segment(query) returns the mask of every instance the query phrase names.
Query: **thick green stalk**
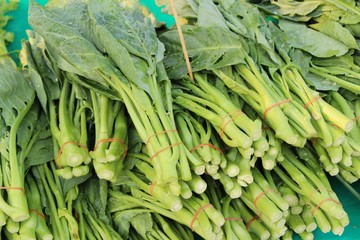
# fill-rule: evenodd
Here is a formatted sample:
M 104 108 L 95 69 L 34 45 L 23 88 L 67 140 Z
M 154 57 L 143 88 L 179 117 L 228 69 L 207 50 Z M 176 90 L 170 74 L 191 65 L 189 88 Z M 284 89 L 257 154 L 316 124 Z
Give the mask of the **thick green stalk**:
M 145 143 L 151 138 L 151 143 L 148 150 L 151 157 L 159 151 L 163 150 L 160 154 L 152 159 L 153 166 L 157 174 L 158 182 L 170 182 L 178 180 L 178 175 L 176 169 L 176 163 L 173 162 L 177 160 L 178 146 L 176 146 L 169 148 L 168 138 L 167 136 L 171 137 L 172 145 L 177 143 L 173 136 L 174 133 L 160 134 L 160 136 L 155 136 L 164 130 L 162 126 L 159 125 L 159 120 L 152 107 L 145 111 L 138 101 L 135 95 L 139 95 L 146 96 L 146 94 L 133 85 L 130 87 L 121 81 L 117 75 L 112 77 L 118 81 L 112 81 L 110 77 L 103 74 L 102 75 L 120 94 L 130 116 L 140 136 Z M 161 146 L 158 140 L 159 138 L 163 143 L 165 140 L 165 145 Z M 152 117 L 152 121 L 156 121 L 155 126 L 150 120 Z M 145 101 L 149 101 L 148 99 L 141 97 Z M 175 154 L 171 153 L 175 150 Z
M 231 200 L 231 198 L 226 198 L 223 202 L 222 208 L 222 212 L 225 218 L 225 222 L 224 226 L 226 231 L 226 235 L 227 239 L 233 239 L 230 237 L 234 237 L 236 239 L 251 239 L 251 237 L 248 232 L 247 232 L 242 220 L 238 215 L 230 204 Z
M 177 129 L 179 129 L 179 135 L 182 141 L 186 147 L 187 148 L 186 153 L 186 155 L 188 158 L 189 163 L 192 169 L 195 173 L 199 175 L 203 173 L 204 172 L 205 164 L 203 160 L 208 160 L 208 156 L 202 156 L 198 154 L 201 154 L 203 149 L 199 148 L 194 150 L 194 147 L 199 146 L 197 140 L 196 134 L 191 122 L 187 120 L 185 114 L 181 113 L 177 113 L 175 117 L 175 121 L 177 126 Z M 187 177 L 183 176 L 182 179 L 185 180 L 191 180 L 191 177 Z
M 240 76 L 235 75 L 234 78 L 237 78 L 238 81 L 237 81 L 222 71 L 217 70 L 213 70 L 214 73 L 223 81 L 225 85 L 235 93 L 242 97 L 252 108 L 258 112 L 261 112 L 262 108 L 261 104 L 262 102 L 261 96 L 255 91 L 248 89 L 248 88 L 243 81 L 240 81 Z
M 203 89 L 212 97 L 212 101 L 216 103 L 221 103 L 221 106 L 230 114 L 234 114 L 229 117 L 232 117 L 235 124 L 239 127 L 254 141 L 258 140 L 261 136 L 261 121 L 257 119 L 253 121 L 244 114 L 240 112 L 239 114 L 235 112 L 241 110 L 237 107 L 229 100 L 217 89 L 213 86 L 212 86 L 203 78 L 198 74 L 196 74 L 195 77 L 196 80 Z
M 10 239 L 13 240 L 21 240 L 20 234 L 19 236 L 17 233 L 13 233 L 9 232 L 6 228 L 3 229 L 5 237 L 10 240 Z
M 146 192 L 150 192 L 150 194 L 165 206 L 172 211 L 176 212 L 182 209 L 183 206 L 181 201 L 179 197 L 175 196 L 168 191 L 168 188 L 165 186 L 158 185 L 156 181 L 152 187 L 150 184 L 150 186 L 145 183 L 141 180 L 133 173 L 131 171 L 127 171 L 127 175 L 141 188 Z
M 311 121 L 313 125 L 317 132 L 317 138 L 321 140 L 322 141 L 324 146 L 328 147 L 334 144 L 333 143 L 332 135 L 330 132 L 329 124 L 321 117 L 322 118 L 320 118 L 316 120 L 315 119 L 311 119 Z
M 168 237 L 172 240 L 180 240 L 183 238 L 180 238 L 185 236 L 178 236 L 176 232 L 170 224 L 160 215 L 156 213 L 155 213 L 153 214 L 156 220 L 159 221 L 160 224 L 162 229 L 167 236 Z
M 73 167 L 78 166 L 87 160 L 87 149 L 86 149 L 76 144 L 81 144 L 79 139 L 76 138 L 76 134 L 80 133 L 81 129 L 74 132 L 75 127 L 73 122 L 71 120 L 71 114 L 68 108 L 68 98 L 71 86 L 71 85 L 68 81 L 64 81 L 62 90 L 60 96 L 58 109 L 58 122 L 60 131 L 57 140 L 61 148 L 61 152 L 60 155 L 56 156 L 56 161 L 59 167 L 65 166 L 69 166 Z
M 81 201 L 79 201 L 75 203 L 74 208 L 76 214 L 76 218 L 78 222 L 79 234 L 79 238 L 81 239 L 85 239 L 86 237 L 86 232 L 85 221 L 83 213 Z
M 103 95 L 99 95 L 91 91 L 93 106 L 93 111 L 95 124 L 96 136 L 95 143 L 96 149 L 91 153 L 91 157 L 95 159 L 95 161 L 100 162 L 107 162 L 106 158 L 105 151 L 108 145 L 107 143 L 101 143 L 98 141 L 110 138 L 110 132 L 108 132 L 113 130 L 108 128 L 108 124 L 109 104 L 109 98 Z
M 192 96 L 188 94 L 179 94 L 175 97 L 174 102 L 185 108 L 206 119 L 210 121 L 221 136 L 222 140 L 227 144 L 234 147 L 241 146 L 244 148 L 248 148 L 252 145 L 252 140 L 244 133 L 237 127 L 225 111 L 216 106 L 211 106 L 216 108 L 216 113 L 211 111 L 197 103 L 198 102 L 202 104 L 204 103 L 204 100 L 197 97 Z M 224 117 L 228 123 L 224 129 L 223 125 L 223 121 L 222 117 Z M 208 105 L 213 105 L 211 102 L 207 102 Z
M 243 220 L 231 219 L 231 218 L 229 219 L 231 226 L 231 227 L 233 230 L 238 239 L 247 239 L 251 240 L 252 239 L 249 233 L 244 224 Z M 236 214 L 237 213 L 231 206 L 230 211 L 230 213 L 232 216 Z
M 315 141 L 313 144 L 313 146 L 314 148 L 317 153 L 319 160 L 322 164 L 323 165 L 323 169 L 327 172 L 329 172 L 333 170 L 334 169 L 334 165 L 332 163 L 330 158 L 327 153 L 326 148 L 323 147 L 318 141 L 319 140 L 315 140 Z
M 10 178 L 9 187 L 20 188 L 24 189 L 24 173 L 19 171 L 23 168 L 17 157 L 17 131 L 23 119 L 32 106 L 32 104 L 27 104 L 25 109 L 18 113 L 11 127 L 9 138 L 9 158 L 10 176 L 7 176 Z M 25 220 L 30 217 L 28 210 L 28 206 L 24 192 L 24 191 L 10 189 L 6 192 L 8 192 L 8 204 L 12 207 L 6 207 L 7 204 L 3 201 L 3 198 L 0 198 L 0 208 L 15 221 L 18 222 Z
M 329 198 L 328 194 L 324 194 L 317 192 L 315 187 L 308 180 L 298 168 L 289 161 L 287 159 L 280 164 L 286 169 L 288 173 L 294 180 L 299 186 L 303 192 L 305 196 L 309 197 L 309 198 L 313 203 L 317 204 L 320 208 L 329 213 L 329 215 L 335 217 L 336 219 L 340 219 L 346 216 L 346 213 L 341 206 L 336 203 L 332 201 L 323 201 Z M 320 185 L 317 180 L 315 181 L 317 189 L 323 189 L 323 185 L 319 179 Z M 312 180 L 313 180 L 312 174 L 305 174 Z M 292 156 L 287 155 L 287 158 L 291 157 Z
M 174 130 L 175 128 L 175 122 L 169 118 L 164 106 L 163 100 L 161 98 L 162 94 L 161 93 L 158 85 L 158 81 L 154 75 L 153 75 L 149 85 L 150 85 L 150 89 L 152 93 L 152 97 L 155 105 L 156 110 L 162 125 L 164 126 L 165 131 Z M 180 170 L 181 175 L 184 175 L 185 178 L 189 177 L 190 173 L 190 169 L 184 150 L 184 146 L 180 144 L 182 146 L 173 147 L 169 149 L 173 152 L 172 159 L 168 159 L 169 164 L 175 164 L 179 161 L 181 167 Z M 182 141 L 179 136 L 176 132 L 170 132 L 168 133 L 171 144 L 177 144 Z M 178 178 L 172 179 L 171 175 L 167 178 L 168 166 L 164 164 L 160 165 L 163 166 L 162 170 L 165 174 L 165 182 L 171 182 L 175 183 Z M 170 104 L 168 108 L 172 109 Z
M 271 96 L 265 88 L 264 90 L 264 85 L 259 82 L 263 82 L 244 65 L 238 65 L 237 68 L 239 72 L 250 85 L 255 88 L 257 92 L 258 92 L 262 99 L 261 104 L 263 112 L 258 113 L 263 115 L 266 110 L 266 121 L 275 131 L 276 136 L 282 139 L 286 142 L 290 144 L 296 144 L 298 140 L 297 141 L 297 136 L 293 131 L 289 123 L 287 118 L 279 106 L 274 105 L 279 103 L 274 99 Z
M 305 231 L 306 230 L 306 226 L 300 215 L 297 215 L 291 214 L 288 219 L 287 222 L 287 223 L 292 230 L 296 233 L 299 234 Z
M 46 223 L 46 218 L 42 210 L 42 205 L 39 191 L 33 178 L 32 178 L 29 173 L 26 177 L 27 189 L 26 191 L 28 195 L 28 198 L 27 196 L 31 217 L 29 218 L 33 217 L 35 222 L 31 223 L 30 222 L 26 224 L 25 223 L 21 225 L 20 230 L 20 236 L 22 231 L 31 231 L 29 232 L 35 231 L 34 233 L 35 235 L 35 232 L 37 237 L 43 240 L 49 240 L 53 238 L 53 236 L 48 227 Z M 26 239 L 28 238 L 24 236 Z
M 10 218 L 8 218 L 5 227 L 6 230 L 11 233 L 18 233 L 20 228 L 20 223 L 23 223 L 21 222 L 16 222 L 14 221 Z M 25 219 L 24 221 L 26 221 Z
M 275 189 L 270 186 L 265 179 L 258 169 L 254 168 L 253 171 L 254 180 L 265 193 L 266 191 L 266 196 L 274 203 L 283 211 L 284 211 L 289 209 L 289 205 L 283 198 L 277 188 L 275 188 Z
M 206 131 L 202 125 L 194 118 L 189 114 L 185 112 L 178 112 L 180 113 L 175 115 L 181 115 L 175 117 L 178 118 L 179 126 L 179 134 L 182 134 L 182 139 L 188 140 L 188 144 L 185 143 L 189 151 L 191 150 L 193 154 L 197 153 L 205 162 L 210 162 L 212 159 L 211 151 L 210 147 L 206 145 L 210 142 L 211 134 L 211 130 L 210 123 L 206 120 Z
M 263 215 L 267 216 L 272 222 L 276 222 L 280 220 L 282 217 L 282 213 L 279 209 L 272 201 L 262 189 L 254 182 L 247 187 L 249 194 L 251 194 L 252 200 L 256 209 L 257 213 Z
M 207 185 L 206 181 L 203 180 L 200 176 L 194 175 L 193 176 L 191 180 L 186 182 L 190 189 L 194 192 L 198 194 L 205 192 Z
M 242 202 L 240 199 L 235 199 L 231 202 L 237 212 L 241 214 L 240 215 L 243 220 L 243 221 L 247 223 L 246 227 L 248 231 L 253 233 L 257 236 L 262 240 L 268 239 L 270 237 L 270 233 L 267 229 L 258 219 L 254 218 L 254 216 L 247 208 Z
M 306 226 L 306 231 L 309 232 L 313 232 L 317 227 L 317 223 L 316 225 L 315 219 L 311 213 L 308 207 L 304 205 L 303 210 L 301 213 L 301 216 Z
M 233 199 L 236 199 L 240 197 L 242 193 L 242 185 L 241 187 L 239 183 L 238 183 L 236 179 L 232 178 L 233 183 L 234 181 L 234 185 L 233 187 L 228 193 L 229 197 Z
M 193 218 L 193 214 L 188 210 L 184 208 L 177 212 L 172 212 L 162 207 L 156 205 L 150 202 L 131 196 L 125 195 L 121 193 L 111 191 L 110 194 L 111 197 L 116 199 L 120 201 L 119 203 L 123 201 L 128 201 L 132 203 L 135 203 L 139 205 L 149 209 L 164 216 L 179 222 L 185 225 L 189 226 Z M 194 224 L 193 226 L 193 230 L 201 236 L 205 238 L 207 237 L 207 235 L 204 228 L 202 228 L 198 224 Z
M 320 105 L 322 114 L 324 118 L 325 119 L 341 129 L 347 133 L 351 131 L 354 126 L 354 121 L 333 107 L 322 99 L 319 99 L 318 102 Z
M 52 193 L 52 187 L 49 186 L 44 170 L 44 166 L 39 165 L 41 166 L 37 166 L 35 170 L 34 175 L 38 174 L 40 178 L 38 182 L 39 183 L 41 184 L 45 192 L 46 196 L 48 200 L 49 207 L 48 208 L 50 212 L 51 220 L 53 222 L 52 226 L 52 230 L 55 238 L 57 236 L 61 239 L 69 239 L 69 233 L 64 228 L 65 225 L 66 227 L 66 221 L 65 223 L 63 219 L 60 219 L 60 218 L 57 211 L 58 207 L 55 201 L 54 197 Z
M 276 223 L 275 223 L 264 214 L 262 214 L 261 217 L 261 219 L 264 224 L 272 236 L 272 237 L 277 238 L 279 238 L 282 234 L 283 236 L 283 228 L 278 227 Z M 241 199 L 245 204 L 247 206 L 258 216 L 259 216 L 258 210 L 257 209 L 254 204 L 252 200 L 251 201 L 252 198 L 249 193 L 243 192 Z

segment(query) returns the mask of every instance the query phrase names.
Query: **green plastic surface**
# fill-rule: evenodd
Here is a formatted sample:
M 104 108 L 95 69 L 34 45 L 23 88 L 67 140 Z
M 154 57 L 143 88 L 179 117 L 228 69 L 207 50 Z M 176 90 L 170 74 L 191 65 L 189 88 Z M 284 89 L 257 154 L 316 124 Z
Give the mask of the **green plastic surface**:
M 354 198 L 346 188 L 339 182 L 335 178 L 331 178 L 331 182 L 334 190 L 337 194 L 339 198 L 345 209 L 349 215 L 350 221 L 350 225 L 346 227 L 345 231 L 341 237 L 335 236 L 330 232 L 330 233 L 325 234 L 317 230 L 314 232 L 315 240 L 355 240 L 360 239 L 360 201 Z M 28 0 L 20 0 L 19 8 L 15 11 L 9 14 L 13 16 L 13 20 L 9 24 L 7 28 L 10 31 L 14 32 L 16 40 L 10 45 L 9 49 L 10 51 L 19 50 L 21 47 L 21 40 L 26 39 L 26 35 L 25 30 L 30 28 L 27 19 Z M 142 4 L 150 9 L 160 22 L 165 22 L 167 26 L 171 26 L 174 22 L 173 17 L 162 13 L 160 8 L 156 6 L 154 0 L 140 0 Z M 360 183 L 359 181 L 352 186 L 360 193 Z M 42 4 L 46 4 L 47 0 L 38 0 L 36 1 Z

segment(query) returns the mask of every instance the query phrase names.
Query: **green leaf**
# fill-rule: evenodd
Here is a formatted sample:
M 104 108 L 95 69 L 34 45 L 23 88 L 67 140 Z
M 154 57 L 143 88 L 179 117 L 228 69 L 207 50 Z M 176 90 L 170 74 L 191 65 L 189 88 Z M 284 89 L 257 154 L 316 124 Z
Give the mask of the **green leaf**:
M 255 31 L 256 40 L 256 44 L 263 49 L 271 60 L 275 65 L 279 65 L 281 64 L 281 60 L 277 53 L 275 51 L 274 43 L 272 40 L 268 40 L 265 35 L 269 35 L 270 33 L 267 28 L 263 27 L 262 26 L 259 30 Z
M 272 4 L 267 1 L 265 1 L 262 3 L 256 4 L 257 7 L 263 11 L 275 16 L 281 16 L 281 18 L 290 20 L 298 22 L 305 22 L 309 21 L 312 17 L 317 16 L 321 14 L 322 13 L 316 10 L 314 11 L 310 14 L 306 16 L 296 15 L 285 15 L 281 13 L 280 8 L 278 5 Z
M 92 176 L 92 174 L 90 173 L 87 174 L 79 177 L 74 177 L 70 179 L 66 179 L 60 178 L 62 183 L 61 186 L 62 186 L 62 190 L 64 194 L 65 195 L 69 190 L 78 185 L 84 182 Z
M 41 76 L 40 76 L 36 70 L 35 64 L 32 59 L 31 54 L 30 44 L 28 41 L 24 41 L 23 43 L 22 41 L 22 49 L 19 56 L 20 56 L 20 60 L 24 70 L 24 74 L 31 84 L 35 90 L 36 92 L 37 97 L 39 100 L 42 107 L 46 112 L 47 110 L 47 97 L 46 93 Z
M 38 165 L 51 161 L 54 157 L 53 143 L 52 138 L 49 138 L 45 139 L 41 139 L 37 140 L 35 144 L 32 146 L 31 150 L 28 155 L 25 162 L 25 170 L 30 168 L 32 166 Z
M 25 42 L 26 48 L 22 49 L 20 54 L 22 65 L 30 72 L 29 76 L 32 83 L 37 93 L 37 96 L 42 104 L 43 108 L 47 111 L 46 106 L 43 102 L 48 98 L 53 100 L 59 98 L 60 94 L 60 89 L 59 70 L 53 64 L 49 58 L 49 54 L 47 52 L 46 45 L 44 39 L 40 35 L 35 32 L 31 31 L 27 31 L 28 38 L 28 42 Z M 46 92 L 48 96 L 43 96 L 44 92 Z M 37 79 L 40 77 L 36 75 L 41 75 L 41 79 Z
M 338 22 L 342 24 L 356 24 L 360 22 L 359 14 L 360 10 L 359 6 L 355 7 L 355 1 L 342 1 L 334 0 L 336 1 L 331 0 L 329 4 L 324 5 L 322 8 L 323 16 L 327 18 Z M 357 13 L 356 14 L 353 10 L 357 11 Z
M 246 30 L 246 32 L 245 37 L 255 41 L 256 38 L 256 32 L 261 26 L 265 24 L 264 20 L 261 15 L 259 9 L 255 6 L 251 4 L 241 1 L 235 1 L 231 7 L 227 10 L 230 14 L 237 18 L 241 24 L 241 25 L 245 26 Z
M 6 125 L 7 126 L 11 127 L 14 121 L 18 114 L 26 109 L 28 105 L 32 105 L 35 98 L 35 92 L 34 90 L 28 81 L 26 81 L 21 71 L 17 70 L 15 65 L 10 58 L 4 58 L 0 63 L 0 111 Z
M 69 0 L 49 0 L 45 7 L 48 10 L 52 12 L 58 16 L 64 23 L 71 27 L 75 28 L 85 38 L 89 40 L 91 39 L 91 27 L 90 20 L 88 12 L 88 8 L 87 1 Z
M 283 51 L 287 53 L 291 50 L 292 47 L 286 34 L 273 23 L 272 22 L 268 22 L 269 31 L 271 35 L 271 37 L 277 48 L 277 49 L 281 49 Z
M 144 17 L 140 11 L 121 8 L 117 2 L 112 0 L 96 1 L 90 0 L 89 5 L 90 16 L 93 18 L 94 33 L 94 37 L 99 48 L 104 50 L 113 60 L 128 79 L 130 81 L 150 94 L 149 81 L 151 81 L 151 75 L 155 74 L 156 70 L 156 63 L 162 61 L 164 52 L 164 48 L 157 38 L 156 32 L 149 19 Z
M 300 67 L 302 74 L 304 75 L 308 74 L 310 66 L 310 62 L 312 58 L 311 55 L 306 52 L 302 51 L 298 49 L 292 49 L 289 54 L 292 60 L 296 65 Z
M 339 86 L 334 82 L 327 79 L 321 76 L 313 74 L 309 73 L 311 74 L 306 75 L 305 79 L 307 83 L 315 88 L 316 90 L 321 91 L 337 91 L 339 90 Z
M 229 10 L 232 5 L 233 4 L 235 4 L 233 3 L 237 1 L 235 0 L 221 0 L 219 1 L 224 8 L 225 10 Z
M 346 27 L 351 33 L 354 37 L 360 38 L 360 23 L 356 24 L 350 24 L 346 25 Z M 358 45 L 359 46 L 360 46 L 359 42 Z
M 198 25 L 202 27 L 210 27 L 214 26 L 223 28 L 228 29 L 226 22 L 223 16 L 216 6 L 213 2 L 212 0 L 200 0 L 199 2 L 198 15 Z
M 354 51 L 349 51 L 349 52 L 339 57 L 323 58 L 313 58 L 312 57 L 311 62 L 318 66 L 329 67 L 333 67 L 333 66 L 346 68 L 350 68 L 356 65 L 354 62 L 355 58 L 355 56 Z
M 222 28 L 216 27 L 183 26 L 182 28 L 193 71 L 198 71 L 206 69 L 213 69 L 236 64 L 243 62 L 243 59 L 246 53 L 238 37 L 230 31 L 226 31 Z M 160 35 L 160 39 L 165 45 L 166 51 L 164 62 L 166 68 L 168 72 L 169 77 L 175 79 L 179 79 L 187 74 L 187 70 L 177 31 L 171 30 Z
M 284 15 L 297 16 L 295 15 L 305 16 L 309 14 L 319 7 L 321 5 L 325 2 L 324 1 L 314 0 L 301 1 L 287 0 L 279 0 L 277 1 L 272 1 L 273 4 L 278 6 L 279 7 L 278 11 L 282 14 Z
M 1 132 L 0 145 L 0 151 L 1 157 L 2 157 L 7 160 L 9 159 L 9 132 L 5 131 L 3 131 Z
M 24 117 L 21 122 L 17 131 L 17 145 L 22 149 L 20 150 L 25 150 L 28 145 L 30 140 L 32 137 L 36 127 L 38 118 L 39 118 L 39 114 L 40 106 L 37 104 L 33 104 L 31 108 Z
M 150 210 L 142 209 L 128 209 L 130 210 L 119 211 L 121 212 L 116 212 L 113 216 L 114 223 L 118 230 L 118 231 L 120 234 L 124 239 L 128 239 L 130 224 L 133 218 L 137 215 L 142 214 L 147 211 L 149 211 Z
M 178 16 L 186 18 L 196 18 L 197 16 L 196 11 L 197 13 L 197 4 L 193 4 L 193 1 L 187 0 L 176 0 L 178 1 L 174 1 L 176 12 L 177 10 Z M 156 4 L 163 9 L 162 10 L 162 11 L 168 14 L 173 15 L 170 3 L 170 0 L 155 0 Z
M 345 44 L 347 47 L 352 48 L 358 49 L 359 48 L 354 37 L 349 30 L 348 30 L 339 23 L 334 21 L 324 21 L 326 22 L 321 22 L 314 24 L 309 25 L 310 27 L 331 37 Z
M 339 93 L 347 100 L 349 104 L 353 105 L 353 101 L 357 101 L 359 97 L 358 94 L 356 94 L 350 91 L 343 88 L 339 90 Z
M 82 184 L 80 189 L 84 196 L 87 200 L 94 208 L 96 212 L 96 217 L 101 219 L 103 222 L 108 223 L 110 222 L 110 218 L 107 214 L 107 209 L 108 189 L 108 185 L 106 181 L 104 180 L 98 179 L 94 177 L 92 177 Z
M 153 220 L 151 215 L 149 212 L 145 212 L 134 216 L 131 220 L 131 224 L 141 236 L 145 239 L 147 238 L 146 236 L 147 234 L 145 233 L 152 231 L 153 227 Z
M 126 48 L 127 51 L 132 55 L 139 57 L 148 62 L 148 65 L 153 72 L 155 65 L 154 58 L 158 53 L 158 42 L 155 29 L 151 24 L 150 19 L 144 17 L 140 11 L 126 9 L 119 6 L 117 1 L 111 0 L 96 1 L 90 0 L 89 3 L 89 7 L 90 15 L 96 20 L 97 24 L 105 27 L 114 37 L 116 41 Z
M 287 20 L 279 20 L 279 27 L 283 30 L 287 37 L 289 43 L 291 43 L 293 47 L 302 49 L 317 57 L 324 57 L 340 56 L 346 53 L 349 49 L 346 45 L 341 42 L 322 33 L 309 28 L 306 25 L 297 23 L 291 22 Z
M 47 48 L 60 69 L 71 72 L 76 73 L 101 84 L 108 87 L 108 83 L 103 78 L 103 74 L 109 77 L 116 74 L 114 67 L 111 64 L 96 48 L 91 42 L 84 38 L 76 28 L 70 27 L 65 23 L 55 14 L 45 9 L 35 2 L 31 0 L 29 8 L 29 23 L 44 39 L 47 45 Z

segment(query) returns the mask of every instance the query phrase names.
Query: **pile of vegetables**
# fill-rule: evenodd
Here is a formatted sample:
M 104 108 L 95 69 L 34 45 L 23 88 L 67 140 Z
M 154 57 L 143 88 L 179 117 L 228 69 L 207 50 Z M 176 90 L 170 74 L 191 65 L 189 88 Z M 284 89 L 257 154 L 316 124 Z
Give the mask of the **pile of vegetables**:
M 28 40 L 22 42 L 19 68 L 6 51 L 5 41 L 0 42 L 0 201 L 0 216 L 1 234 L 7 239 L 263 239 L 292 239 L 295 233 L 303 239 L 313 239 L 315 229 L 341 236 L 350 220 L 328 179 L 335 175 L 355 196 L 354 201 L 359 201 L 359 193 L 350 185 L 360 178 L 360 101 L 359 97 L 360 63 L 360 7 L 356 1 L 291 1 L 180 0 L 172 8 L 172 1 L 157 0 L 169 14 L 178 13 L 192 72 L 188 72 L 181 40 L 176 27 L 166 28 L 155 22 L 151 14 L 136 1 L 115 0 L 51 1 L 44 7 L 30 0 Z M 4 28 L 8 19 L 1 8 L 12 3 L 0 6 L 0 26 Z M 0 36 L 10 36 L 1 29 Z

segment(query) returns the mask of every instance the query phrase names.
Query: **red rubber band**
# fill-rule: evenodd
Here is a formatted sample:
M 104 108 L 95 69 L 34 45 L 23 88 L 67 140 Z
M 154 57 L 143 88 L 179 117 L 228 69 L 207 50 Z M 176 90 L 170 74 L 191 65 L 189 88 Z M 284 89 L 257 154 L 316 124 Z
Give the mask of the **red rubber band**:
M 178 132 L 178 130 L 174 129 L 170 130 L 167 130 L 156 133 L 148 137 L 148 139 L 145 144 L 146 146 L 147 149 L 148 147 L 148 145 L 151 139 L 152 138 L 158 135 L 164 134 L 170 132 Z
M 10 187 L 0 186 L 0 190 L 18 190 L 24 192 L 25 192 L 24 188 L 18 187 Z
M 354 121 L 356 121 L 360 119 L 360 116 L 357 116 L 351 119 Z
M 194 215 L 189 226 L 192 230 L 193 229 L 193 225 L 201 212 L 207 208 L 212 207 L 212 204 L 208 203 L 209 204 L 206 204 L 198 209 Z
M 34 212 L 39 216 L 45 220 L 46 219 L 45 215 L 41 213 L 41 212 L 36 209 L 30 209 L 29 212 Z
M 339 126 L 334 123 L 333 123 L 330 125 L 339 129 L 341 129 Z
M 265 108 L 263 115 L 265 121 L 267 117 L 267 113 L 272 109 L 275 107 L 276 107 L 289 102 L 293 100 L 291 99 L 286 99 L 282 101 L 274 104 L 270 106 L 266 109 Z
M 255 208 L 257 212 L 257 213 L 261 219 L 261 214 L 256 204 L 257 204 L 257 203 L 260 199 L 263 196 L 267 194 L 265 193 L 272 192 L 277 192 L 277 193 L 279 192 L 273 189 L 270 188 L 268 189 L 267 190 L 262 192 L 255 198 L 254 203 Z
M 222 137 L 224 133 L 226 126 L 231 122 L 237 117 L 245 113 L 243 112 L 239 109 L 238 109 L 233 112 L 226 115 L 222 118 L 221 125 L 221 130 L 219 134 L 219 135 L 222 140 Z M 235 115 L 233 117 L 224 124 L 223 123 L 224 119 L 229 116 L 233 115 L 234 113 Z M 236 113 L 238 114 L 235 114 Z
M 68 144 L 74 144 L 82 148 L 87 150 L 88 148 L 87 146 L 72 140 L 66 142 L 64 142 L 60 148 L 58 153 L 55 159 L 55 163 L 59 166 L 60 166 L 58 163 L 58 159 L 59 159 L 63 151 L 64 147 Z
M 334 193 L 335 192 L 331 189 L 327 188 L 320 188 L 322 189 L 318 188 L 316 189 L 314 189 L 309 196 L 310 200 L 311 199 L 314 193 L 317 192 L 321 194 L 321 190 L 327 190 L 325 191 L 330 192 Z
M 96 150 L 101 143 L 110 142 L 118 142 L 123 146 L 124 152 L 123 161 L 126 157 L 127 153 L 127 147 L 125 141 L 119 138 L 110 138 L 106 139 L 102 139 L 97 142 L 95 146 L 93 151 L 97 151 Z
M 319 96 L 317 96 L 313 98 L 308 101 L 304 106 L 305 109 L 309 107 L 312 103 L 322 98 Z
M 342 204 L 338 201 L 333 199 L 333 198 L 330 198 L 322 200 L 311 212 L 313 216 L 314 215 L 316 211 L 320 208 L 322 204 L 328 201 L 330 201 L 334 202 L 339 205 L 340 205 Z
M 173 144 L 166 147 L 160 150 L 150 157 L 150 161 L 151 160 L 156 156 L 161 153 L 173 147 L 184 143 L 180 142 L 179 142 L 174 144 Z
M 230 218 L 225 218 L 225 221 L 242 221 L 244 220 L 240 217 L 228 217 Z
M 212 144 L 208 143 L 202 143 L 204 144 L 200 144 L 196 146 L 189 151 L 191 153 L 197 149 L 202 147 L 205 146 L 209 146 L 209 147 L 214 149 L 220 152 L 221 155 L 224 155 L 223 151 L 218 147 Z
M 255 216 L 251 219 L 250 220 L 246 225 L 247 226 L 245 226 L 248 231 L 249 229 L 251 224 L 256 220 L 258 220 L 258 218 L 259 217 Z
M 309 199 L 311 199 L 313 195 L 317 192 L 320 194 L 321 194 L 321 190 L 324 190 L 328 192 L 328 193 L 330 192 L 334 193 L 334 191 L 332 189 L 328 188 L 321 188 L 323 189 L 318 188 L 316 189 L 314 189 L 309 195 Z M 310 200 L 305 204 L 310 205 L 310 201 L 312 200 Z

